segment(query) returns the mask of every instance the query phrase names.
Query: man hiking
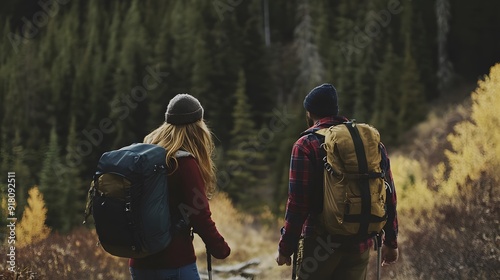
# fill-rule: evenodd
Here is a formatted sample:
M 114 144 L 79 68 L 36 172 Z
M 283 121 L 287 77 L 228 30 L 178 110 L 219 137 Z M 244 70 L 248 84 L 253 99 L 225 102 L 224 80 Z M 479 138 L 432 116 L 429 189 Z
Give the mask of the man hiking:
M 292 264 L 291 256 L 298 251 L 299 259 L 297 266 L 297 274 L 300 279 L 320 280 L 325 279 L 366 279 L 370 249 L 377 245 L 382 245 L 380 259 L 382 265 L 393 264 L 398 258 L 397 240 L 398 226 L 396 208 L 396 193 L 387 152 L 375 129 L 366 125 L 357 125 L 339 114 L 336 89 L 330 84 L 323 84 L 311 90 L 304 100 L 304 106 L 309 127 L 294 144 L 292 150 L 289 175 L 289 191 L 285 217 L 285 223 L 279 243 L 277 265 Z M 343 167 L 342 159 L 334 158 L 332 163 L 326 162 L 327 156 L 325 138 L 329 127 L 354 133 L 349 137 L 350 145 L 355 141 L 356 152 L 353 147 L 351 153 L 360 169 L 365 158 L 374 157 L 379 160 L 376 164 L 377 172 L 340 172 Z M 364 205 L 359 207 L 361 212 L 358 216 L 363 217 L 363 211 L 368 211 L 369 221 L 362 219 L 348 222 L 347 216 L 357 206 L 349 202 L 362 199 L 355 196 L 357 185 L 370 188 L 361 192 L 368 195 L 368 208 Z M 325 172 L 332 173 L 333 188 L 346 185 L 345 198 L 325 198 L 325 192 L 329 196 Z M 325 215 L 323 206 L 326 202 L 340 205 L 342 215 L 337 218 Z M 372 134 L 379 140 L 370 148 L 362 145 L 366 142 L 364 130 Z M 380 194 L 380 201 L 370 200 L 375 183 L 379 184 Z M 355 127 L 364 128 L 361 138 L 358 133 L 359 142 L 354 139 Z M 376 217 L 369 210 L 379 207 L 383 213 Z M 332 149 L 332 155 L 339 154 L 340 143 Z M 340 229 L 333 232 L 342 234 L 333 234 L 330 226 L 333 222 Z M 384 229 L 374 233 L 369 232 L 372 227 L 378 229 Z M 349 229 L 356 229 L 354 234 L 347 233 Z M 337 135 L 330 141 L 334 141 L 342 134 Z M 346 184 L 349 180 L 354 183 Z

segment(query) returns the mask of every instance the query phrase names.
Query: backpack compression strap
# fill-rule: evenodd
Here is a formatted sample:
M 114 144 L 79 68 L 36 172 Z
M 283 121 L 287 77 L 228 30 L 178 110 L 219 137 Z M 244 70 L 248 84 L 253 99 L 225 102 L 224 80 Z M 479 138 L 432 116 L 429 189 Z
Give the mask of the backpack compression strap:
M 371 198 L 369 182 L 369 177 L 364 177 L 366 178 L 360 177 L 358 183 L 361 195 L 361 215 L 360 226 L 358 231 L 358 235 L 362 235 L 367 233 L 370 221 L 371 211 Z M 358 164 L 359 174 L 368 174 L 368 165 L 365 151 L 363 143 L 358 130 L 354 122 L 347 122 L 343 124 L 348 128 L 350 133 L 353 140 Z

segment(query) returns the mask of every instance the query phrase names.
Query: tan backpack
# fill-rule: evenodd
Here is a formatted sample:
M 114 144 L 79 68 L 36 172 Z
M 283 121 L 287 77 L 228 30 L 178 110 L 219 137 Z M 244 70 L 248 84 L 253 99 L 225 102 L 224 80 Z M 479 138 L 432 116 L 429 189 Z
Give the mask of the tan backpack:
M 321 145 L 326 150 L 324 179 L 324 197 L 323 210 L 321 217 L 326 229 L 330 234 L 346 236 L 372 236 L 382 231 L 387 219 L 385 202 L 386 196 L 385 177 L 380 165 L 382 159 L 380 147 L 380 133 L 370 125 L 352 122 L 346 123 L 319 130 L 315 133 L 325 136 L 325 142 Z

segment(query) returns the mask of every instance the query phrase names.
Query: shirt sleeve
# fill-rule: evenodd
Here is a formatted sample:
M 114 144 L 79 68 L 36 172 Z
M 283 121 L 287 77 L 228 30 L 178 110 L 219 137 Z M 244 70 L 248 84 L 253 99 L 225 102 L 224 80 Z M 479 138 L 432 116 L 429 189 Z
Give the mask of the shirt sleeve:
M 312 163 L 308 157 L 302 146 L 296 143 L 293 148 L 290 162 L 288 198 L 285 216 L 285 223 L 279 245 L 279 253 L 288 257 L 295 252 L 302 230 L 303 225 L 308 215 L 309 209 L 309 195 L 312 166 Z
M 388 196 L 386 202 L 388 219 L 384 227 L 385 235 L 384 244 L 390 247 L 394 248 L 398 247 L 397 241 L 398 231 L 397 207 L 397 200 L 396 189 L 393 178 L 390 165 L 390 160 L 385 146 L 381 143 L 382 161 L 382 168 L 385 172 L 385 178 L 388 185 Z
M 230 253 L 230 248 L 218 231 L 214 222 L 211 218 L 211 213 L 207 197 L 205 193 L 205 187 L 198 164 L 194 158 L 190 157 L 178 159 L 179 166 L 178 167 L 181 174 L 181 178 L 183 197 L 183 203 L 179 204 L 179 209 L 184 219 L 192 226 L 194 231 L 199 235 L 207 246 L 209 252 L 215 257 L 219 259 L 226 258 Z

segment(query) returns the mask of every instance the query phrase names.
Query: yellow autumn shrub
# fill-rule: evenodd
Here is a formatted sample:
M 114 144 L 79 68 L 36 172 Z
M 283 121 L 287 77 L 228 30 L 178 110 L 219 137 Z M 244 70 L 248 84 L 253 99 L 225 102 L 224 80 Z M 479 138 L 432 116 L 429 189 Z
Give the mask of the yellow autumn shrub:
M 427 181 L 423 178 L 423 174 L 420 163 L 417 160 L 400 155 L 391 157 L 391 171 L 392 171 L 396 187 L 398 199 L 398 211 L 408 211 L 414 209 L 420 210 L 431 209 L 434 205 L 434 197 L 435 193 L 430 190 L 427 186 Z
M 447 138 L 453 149 L 445 151 L 449 164 L 449 174 L 443 182 L 442 187 L 446 194 L 451 195 L 455 193 L 459 189 L 467 195 L 471 195 L 472 190 L 467 182 L 476 181 L 482 176 L 492 179 L 496 182 L 500 182 L 500 176 L 498 170 L 500 170 L 500 115 L 498 111 L 500 107 L 500 63 L 491 68 L 489 76 L 478 82 L 478 87 L 472 94 L 472 112 L 469 120 L 459 123 L 454 128 L 455 132 L 451 134 Z
M 16 229 L 16 245 L 20 248 L 25 246 L 45 239 L 50 234 L 50 229 L 45 224 L 47 209 L 44 202 L 42 193 L 39 190 L 37 186 L 35 186 L 29 190 L 28 204 L 25 208 L 22 218 Z

